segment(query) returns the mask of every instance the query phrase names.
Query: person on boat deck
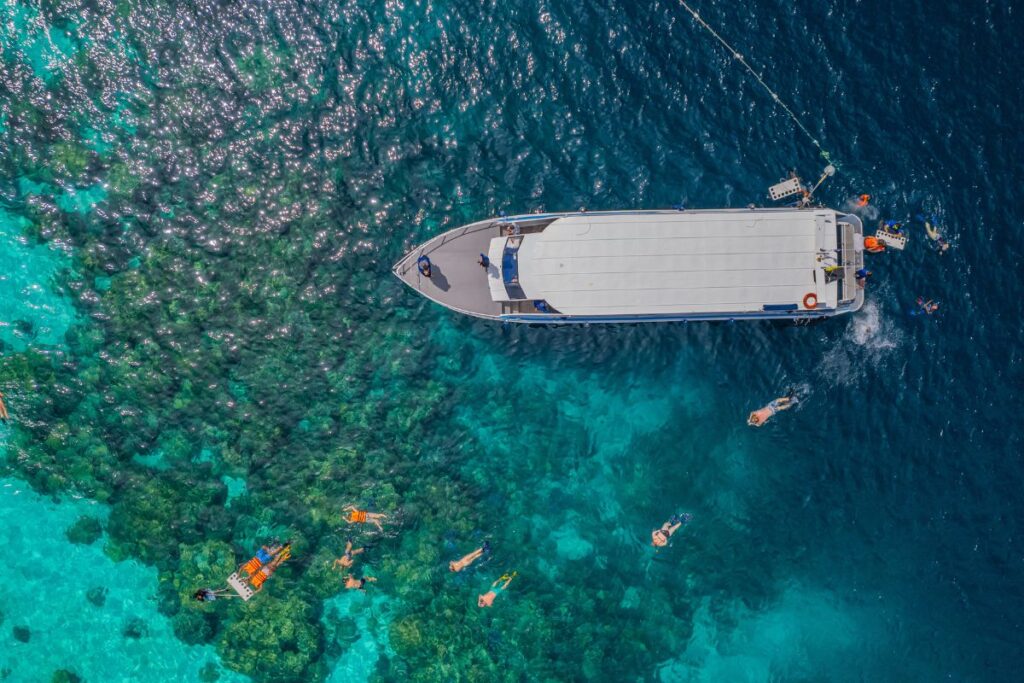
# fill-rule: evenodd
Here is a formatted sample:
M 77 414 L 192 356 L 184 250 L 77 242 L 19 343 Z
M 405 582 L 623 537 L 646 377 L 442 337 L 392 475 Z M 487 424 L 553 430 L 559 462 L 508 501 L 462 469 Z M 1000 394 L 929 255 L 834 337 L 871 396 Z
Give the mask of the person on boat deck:
M 485 253 L 480 253 L 477 263 L 485 270 L 489 268 L 490 264 L 489 258 Z
M 873 274 L 872 272 L 864 268 L 856 270 L 855 278 L 857 285 L 861 288 L 865 288 L 867 281 Z
M 364 552 L 366 548 L 362 547 L 358 548 L 353 548 L 353 544 L 351 538 L 346 540 L 346 545 L 344 554 L 339 558 L 335 559 L 332 566 L 332 569 L 344 568 L 346 569 L 352 567 L 354 563 L 354 557 Z
M 375 582 L 378 580 L 374 577 L 364 577 L 356 578 L 353 574 L 349 574 L 346 578 L 345 583 L 345 588 L 348 590 L 365 590 L 365 586 L 367 582 Z
M 652 531 L 652 546 L 659 548 L 667 546 L 672 536 L 684 523 L 688 523 L 693 517 L 688 512 L 681 515 L 672 515 L 669 520 L 662 525 L 661 528 Z
M 7 408 L 3 400 L 3 393 L 0 393 L 0 421 L 3 421 L 5 423 L 9 420 L 9 416 Z
M 755 411 L 751 412 L 748 418 L 748 425 L 756 427 L 762 426 L 773 416 L 778 412 L 789 409 L 798 402 L 797 396 L 791 395 L 776 398 L 765 406 Z
M 864 236 L 864 249 L 870 253 L 882 253 L 885 249 L 885 245 L 874 236 Z
M 492 583 L 490 589 L 485 593 L 478 596 L 478 607 L 485 608 L 492 607 L 494 602 L 498 595 L 506 590 L 513 579 L 517 576 L 517 571 L 504 574 Z
M 421 255 L 417 261 L 417 267 L 421 275 L 430 279 L 432 272 L 432 265 L 429 258 L 425 255 Z
M 916 301 L 920 311 L 928 315 L 931 315 L 939 309 L 939 303 L 930 299 L 926 301 L 922 297 L 918 297 Z
M 464 556 L 457 561 L 453 561 L 449 562 L 449 569 L 453 572 L 460 572 L 472 565 L 475 561 L 485 555 L 490 553 L 490 544 L 486 540 L 481 547 Z
M 202 588 L 194 593 L 192 597 L 196 600 L 202 602 L 209 602 L 214 601 L 219 598 L 227 598 L 238 597 L 225 588 L 218 589 Z
M 374 513 L 358 510 L 354 505 L 349 504 L 342 509 L 350 514 L 345 521 L 350 524 L 371 523 L 375 525 L 379 531 L 383 532 L 383 527 L 381 521 L 387 519 L 387 515 L 380 513 Z

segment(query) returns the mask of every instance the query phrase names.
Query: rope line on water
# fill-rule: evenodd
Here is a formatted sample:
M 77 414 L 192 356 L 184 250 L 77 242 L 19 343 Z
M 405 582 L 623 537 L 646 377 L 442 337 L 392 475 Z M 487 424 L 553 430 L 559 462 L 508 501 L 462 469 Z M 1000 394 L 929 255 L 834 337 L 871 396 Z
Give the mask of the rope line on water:
M 756 80 L 772 97 L 773 101 L 789 115 L 798 127 L 811 141 L 818 150 L 825 161 L 831 164 L 836 165 L 828 151 L 823 148 L 817 139 L 793 111 L 750 65 L 739 52 L 735 49 L 717 32 L 684 0 L 679 0 L 680 4 L 686 9 L 701 26 L 705 29 L 724 47 L 730 52 L 734 59 L 741 63 Z

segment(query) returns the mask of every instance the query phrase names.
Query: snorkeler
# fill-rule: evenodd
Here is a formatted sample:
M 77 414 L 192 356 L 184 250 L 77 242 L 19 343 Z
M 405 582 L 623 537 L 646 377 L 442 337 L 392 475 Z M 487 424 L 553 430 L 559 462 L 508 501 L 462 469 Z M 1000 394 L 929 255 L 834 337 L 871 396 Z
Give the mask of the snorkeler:
M 492 583 L 490 589 L 485 593 L 478 596 L 478 607 L 492 607 L 495 599 L 501 593 L 506 590 L 511 582 L 517 575 L 517 571 L 511 571 L 513 572 L 504 574 Z
M 919 315 L 923 313 L 930 316 L 939 310 L 940 303 L 930 299 L 926 301 L 923 297 L 918 297 L 916 301 L 918 308 L 916 311 L 911 311 L 911 315 Z
M 751 426 L 758 427 L 762 426 L 772 417 L 778 412 L 789 409 L 798 402 L 798 398 L 793 394 L 776 398 L 764 407 L 750 413 L 747 424 Z
M 865 288 L 868 280 L 873 274 L 872 272 L 864 268 L 860 268 L 855 273 L 855 280 L 859 288 Z
M 692 521 L 692 515 L 688 513 L 680 515 L 672 515 L 669 520 L 662 525 L 660 529 L 652 530 L 652 545 L 659 548 L 668 545 L 670 539 L 675 532 L 684 524 Z
M 464 556 L 457 561 L 453 561 L 449 562 L 449 569 L 453 572 L 459 572 L 467 568 L 471 565 L 478 559 L 483 556 L 490 553 L 490 544 L 486 540 L 481 547 Z
M 346 542 L 345 552 L 341 557 L 334 560 L 332 567 L 332 569 L 345 568 L 349 568 L 353 566 L 354 562 L 354 556 L 362 553 L 365 551 L 365 547 L 354 548 L 351 539 L 347 539 Z
M 348 590 L 358 590 L 365 591 L 365 586 L 367 582 L 375 582 L 378 580 L 374 577 L 361 577 L 357 579 L 353 574 L 349 574 L 346 578 L 345 583 L 345 588 Z
M 865 250 L 870 253 L 880 253 L 885 251 L 885 245 L 874 236 L 865 236 L 863 241 Z
M 935 244 L 940 254 L 946 252 L 950 247 L 949 243 L 943 238 L 934 224 L 935 220 L 934 215 L 926 219 L 919 216 L 918 218 L 923 222 L 927 235 Z
M 345 519 L 348 524 L 367 523 L 371 523 L 375 525 L 379 531 L 383 532 L 383 527 L 380 520 L 387 520 L 387 515 L 379 513 L 373 513 L 366 511 L 361 511 L 351 504 L 343 508 L 344 511 L 349 512 L 349 516 Z
M 3 393 L 0 393 L 0 421 L 3 421 L 5 423 L 9 421 L 9 416 L 6 405 L 3 400 Z
M 417 261 L 417 267 L 421 275 L 430 279 L 432 272 L 432 265 L 430 259 L 425 255 L 421 255 Z
M 857 206 L 861 208 L 868 206 L 871 198 L 870 194 L 861 194 L 858 199 Z
M 289 541 L 276 552 L 270 562 L 264 565 L 257 571 L 250 576 L 249 582 L 257 591 L 261 591 L 265 582 L 274 574 L 277 568 L 291 557 L 291 543 Z
M 221 598 L 233 598 L 238 596 L 231 594 L 227 588 L 215 589 L 205 588 L 201 588 L 194 593 L 192 597 L 196 600 L 202 602 L 211 602 Z

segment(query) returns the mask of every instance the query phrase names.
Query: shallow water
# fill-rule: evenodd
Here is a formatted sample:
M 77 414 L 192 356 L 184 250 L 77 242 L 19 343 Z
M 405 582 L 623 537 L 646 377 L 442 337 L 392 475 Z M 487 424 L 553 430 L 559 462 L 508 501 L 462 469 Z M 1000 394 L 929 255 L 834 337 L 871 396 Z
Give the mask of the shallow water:
M 40 647 L 44 632 L 61 644 L 8 665 L 12 680 L 46 680 L 60 667 L 92 679 L 194 680 L 206 662 L 262 680 L 910 680 L 1015 680 L 1021 640 L 1021 430 L 1011 417 L 1021 410 L 1020 264 L 1024 229 L 1014 207 L 1023 144 L 1016 118 L 1023 102 L 1020 8 L 1004 4 L 802 2 L 744 8 L 701 2 L 696 8 L 752 61 L 817 134 L 840 166 L 820 197 L 837 208 L 870 191 L 879 218 L 933 214 L 954 248 L 939 256 L 916 225 L 908 251 L 873 258 L 869 302 L 860 313 L 811 327 L 754 324 L 509 328 L 451 315 L 403 288 L 388 271 L 406 249 L 440 230 L 504 211 L 747 205 L 794 165 L 808 178 L 821 171 L 812 146 L 676 3 L 249 3 L 229 9 L 206 2 L 22 3 L 0 0 L 0 344 L 0 384 L 14 420 L 4 430 L 9 484 L 26 492 L 3 503 L 0 537 L 35 548 L 15 574 L 31 586 L 68 557 L 88 566 L 90 583 L 112 586 L 105 608 L 40 593 L 3 611 L 3 651 Z M 273 536 L 294 540 L 295 554 L 252 603 L 198 606 L 187 597 Z M 378 578 L 365 595 L 345 593 L 330 566 L 349 535 L 369 548 L 356 568 Z M 88 547 L 70 544 L 63 531 L 81 512 L 69 494 L 99 502 L 105 535 Z M 745 426 L 746 414 L 789 387 L 802 395 L 800 404 L 757 431 Z M 383 537 L 346 527 L 339 508 L 351 501 L 392 515 Z M 682 510 L 695 516 L 670 549 L 654 554 L 649 530 Z M 454 577 L 445 565 L 488 539 L 496 550 L 486 564 Z M 510 569 L 519 574 L 491 611 L 476 608 L 476 595 Z M 917 295 L 942 300 L 938 316 L 909 316 Z M 142 637 L 124 639 L 123 622 L 136 615 L 151 625 Z M 29 643 L 14 640 L 14 625 L 31 629 Z M 76 627 L 54 635 L 57 616 Z

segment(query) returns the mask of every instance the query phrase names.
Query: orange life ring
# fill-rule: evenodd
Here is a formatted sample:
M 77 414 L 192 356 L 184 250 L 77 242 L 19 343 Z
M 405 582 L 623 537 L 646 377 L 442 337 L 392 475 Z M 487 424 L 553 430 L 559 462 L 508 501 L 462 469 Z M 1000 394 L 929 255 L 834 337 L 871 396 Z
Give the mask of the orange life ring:
M 811 310 L 815 309 L 818 304 L 817 296 L 813 293 L 807 293 L 803 299 L 803 304 L 806 309 Z

